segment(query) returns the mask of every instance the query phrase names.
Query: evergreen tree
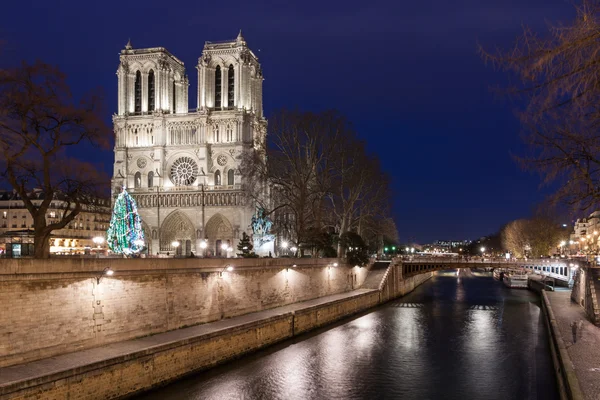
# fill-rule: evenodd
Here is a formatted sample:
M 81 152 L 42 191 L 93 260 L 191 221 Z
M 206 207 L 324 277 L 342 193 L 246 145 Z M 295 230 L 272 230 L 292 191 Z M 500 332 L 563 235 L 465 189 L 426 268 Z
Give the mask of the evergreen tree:
M 244 258 L 250 258 L 257 257 L 255 253 L 251 250 L 253 250 L 253 246 L 251 242 L 250 237 L 244 232 L 243 231 L 242 238 L 240 241 L 237 246 L 238 251 L 241 251 L 237 255 Z
M 116 199 L 107 235 L 107 243 L 109 248 L 115 253 L 129 255 L 140 253 L 145 247 L 144 233 L 142 227 L 142 222 L 138 212 L 136 204 L 133 198 L 123 189 Z

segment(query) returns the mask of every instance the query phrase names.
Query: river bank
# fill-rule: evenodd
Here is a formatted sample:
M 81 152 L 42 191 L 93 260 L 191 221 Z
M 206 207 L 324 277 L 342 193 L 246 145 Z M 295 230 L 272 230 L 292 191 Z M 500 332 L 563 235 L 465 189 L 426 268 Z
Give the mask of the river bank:
M 431 274 L 407 278 L 398 285 L 400 276 L 393 274 L 394 280 L 389 280 L 387 272 L 382 275 L 379 289 L 360 289 L 230 318 L 135 339 L 112 343 L 102 346 L 11 366 L 0 369 L 0 399 L 25 399 L 42 397 L 46 399 L 106 399 L 126 396 L 155 387 L 193 372 L 207 368 L 333 322 L 348 316 L 371 308 L 390 298 L 401 296 L 418 286 L 429 278 Z M 400 267 L 389 266 L 388 272 Z

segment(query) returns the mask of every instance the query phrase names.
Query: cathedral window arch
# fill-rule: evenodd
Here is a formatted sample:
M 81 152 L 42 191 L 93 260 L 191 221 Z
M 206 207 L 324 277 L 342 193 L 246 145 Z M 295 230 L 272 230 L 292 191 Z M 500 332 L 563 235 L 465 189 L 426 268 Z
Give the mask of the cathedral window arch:
M 233 169 L 229 169 L 228 174 L 228 184 L 229 186 L 233 186 L 234 184 L 234 171 Z
M 234 67 L 231 63 L 228 69 L 228 108 L 233 108 L 234 106 L 235 82 L 235 74 Z
M 221 108 L 222 86 L 222 74 L 221 67 L 217 65 L 215 72 L 215 106 L 216 110 Z
M 138 69 L 135 76 L 134 91 L 134 112 L 136 113 L 140 113 L 141 111 L 141 73 Z
M 151 69 L 148 74 L 148 111 L 151 112 L 155 110 L 155 78 L 154 71 Z
M 135 173 L 134 180 L 134 187 L 136 188 L 140 188 L 141 186 L 141 173 L 139 171 Z
M 151 170 L 148 174 L 148 187 L 151 188 L 154 186 L 153 183 L 154 174 Z
M 227 126 L 226 133 L 226 141 L 228 142 L 232 142 L 233 140 L 233 129 L 231 125 L 232 124 L 228 124 Z
M 221 175 L 220 170 L 217 170 L 214 175 L 214 185 L 216 186 L 220 186 L 221 184 Z

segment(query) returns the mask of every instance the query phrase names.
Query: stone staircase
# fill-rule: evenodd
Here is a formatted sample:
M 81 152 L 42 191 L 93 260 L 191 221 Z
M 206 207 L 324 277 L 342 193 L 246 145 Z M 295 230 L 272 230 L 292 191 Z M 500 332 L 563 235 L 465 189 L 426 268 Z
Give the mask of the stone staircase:
M 590 268 L 587 270 L 589 274 L 588 281 L 586 284 L 587 288 L 586 293 L 586 306 L 588 314 L 594 324 L 600 325 L 600 308 L 597 297 L 600 292 L 600 268 Z
M 363 289 L 374 289 L 379 290 L 381 289 L 381 285 L 384 280 L 386 276 L 391 263 L 390 261 L 376 261 L 372 266 L 362 286 Z

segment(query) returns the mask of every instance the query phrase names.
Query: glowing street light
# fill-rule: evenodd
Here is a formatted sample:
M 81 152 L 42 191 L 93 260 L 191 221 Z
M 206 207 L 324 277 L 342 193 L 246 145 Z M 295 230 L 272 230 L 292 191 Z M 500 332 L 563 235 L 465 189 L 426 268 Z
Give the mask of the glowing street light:
M 176 241 L 173 241 L 171 244 L 171 246 L 177 249 L 180 245 L 180 242 Z
M 97 247 L 101 247 L 99 246 L 104 242 L 104 238 L 102 237 L 95 237 L 92 239 L 93 241 L 97 246 Z
M 207 243 L 204 239 L 202 242 L 201 240 L 200 247 L 202 249 L 206 249 L 207 247 Z
M 481 247 L 480 249 L 481 253 L 484 253 L 486 249 L 484 248 L 486 247 Z
M 283 249 L 287 249 L 289 245 L 289 244 L 287 241 L 283 241 L 281 244 L 281 246 Z

